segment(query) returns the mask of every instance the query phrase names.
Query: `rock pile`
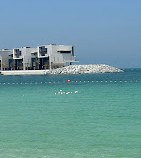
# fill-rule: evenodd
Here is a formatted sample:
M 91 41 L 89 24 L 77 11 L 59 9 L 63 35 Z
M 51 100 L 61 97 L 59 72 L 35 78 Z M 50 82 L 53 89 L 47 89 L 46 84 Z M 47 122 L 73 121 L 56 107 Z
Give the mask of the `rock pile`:
M 98 64 L 96 65 L 72 65 L 61 68 L 54 69 L 47 72 L 45 73 L 50 74 L 87 74 L 102 73 L 113 73 L 122 72 L 124 71 L 111 66 L 103 64 Z

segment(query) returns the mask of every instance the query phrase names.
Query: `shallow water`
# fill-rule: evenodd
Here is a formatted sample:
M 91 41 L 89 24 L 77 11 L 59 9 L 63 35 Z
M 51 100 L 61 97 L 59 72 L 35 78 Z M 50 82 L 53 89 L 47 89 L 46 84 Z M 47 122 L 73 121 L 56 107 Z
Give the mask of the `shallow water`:
M 141 155 L 141 94 L 141 69 L 129 69 L 124 73 L 103 74 L 81 75 L 60 75 L 38 76 L 0 76 L 0 157 L 13 158 L 94 158 L 100 158 L 119 157 L 128 158 L 126 157 L 139 158 Z M 67 79 L 72 82 L 67 83 Z

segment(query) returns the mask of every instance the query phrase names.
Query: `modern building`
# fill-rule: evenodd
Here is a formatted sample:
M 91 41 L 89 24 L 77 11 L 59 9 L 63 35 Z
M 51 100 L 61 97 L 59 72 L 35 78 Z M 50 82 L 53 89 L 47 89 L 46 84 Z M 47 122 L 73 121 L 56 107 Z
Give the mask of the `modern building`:
M 68 64 L 72 64 L 73 62 L 77 62 L 74 55 L 74 47 L 72 46 L 68 46 L 51 44 L 49 45 L 45 45 L 39 46 L 36 48 L 27 47 L 17 48 L 12 49 L 14 50 L 10 50 L 4 49 L 5 50 L 0 50 L 0 67 L 1 71 L 4 70 L 37 70 L 52 69 L 62 67 L 67 65 Z
M 7 49 L 3 49 L 1 50 L 0 51 L 0 68 L 1 72 L 3 70 L 9 70 L 9 60 L 13 59 L 12 58 L 12 50 Z

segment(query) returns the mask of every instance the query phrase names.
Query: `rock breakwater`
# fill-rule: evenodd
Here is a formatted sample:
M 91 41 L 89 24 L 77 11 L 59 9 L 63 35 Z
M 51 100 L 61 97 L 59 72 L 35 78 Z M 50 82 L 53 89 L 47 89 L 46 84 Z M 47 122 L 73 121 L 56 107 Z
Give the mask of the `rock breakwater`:
M 61 68 L 54 69 L 47 72 L 45 73 L 50 74 L 87 74 L 102 73 L 115 73 L 122 72 L 124 71 L 117 68 L 107 65 L 103 64 L 98 64 L 96 65 L 72 65 Z

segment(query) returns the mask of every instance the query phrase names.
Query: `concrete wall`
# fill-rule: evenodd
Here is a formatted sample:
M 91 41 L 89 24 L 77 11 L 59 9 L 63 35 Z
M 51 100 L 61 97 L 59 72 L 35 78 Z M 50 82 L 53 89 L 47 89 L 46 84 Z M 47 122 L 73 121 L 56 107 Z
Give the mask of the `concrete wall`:
M 37 48 L 24 48 L 22 49 L 23 55 L 23 68 L 25 71 L 26 67 L 32 67 L 31 58 L 33 57 L 32 54 L 33 53 L 37 52 Z
M 54 63 L 61 63 L 66 64 L 66 62 L 69 62 L 73 60 L 71 59 L 74 59 L 72 52 L 72 47 L 74 46 L 70 46 L 58 45 L 53 45 L 52 48 L 53 46 L 52 50 L 53 48 L 52 55 L 52 59 Z M 66 52 L 64 51 L 69 52 L 70 50 L 70 53 L 60 53 L 63 51 Z
M 27 67 L 31 67 L 32 66 L 31 59 L 33 57 L 32 54 L 33 53 L 37 52 L 37 48 L 34 48 L 24 47 L 22 48 L 17 48 L 13 49 L 13 59 L 17 59 L 18 60 L 19 59 L 23 59 L 23 70 L 27 69 L 25 68 Z M 16 56 L 15 53 L 15 49 L 19 49 L 20 52 L 21 50 L 21 57 L 20 55 L 18 59 Z

